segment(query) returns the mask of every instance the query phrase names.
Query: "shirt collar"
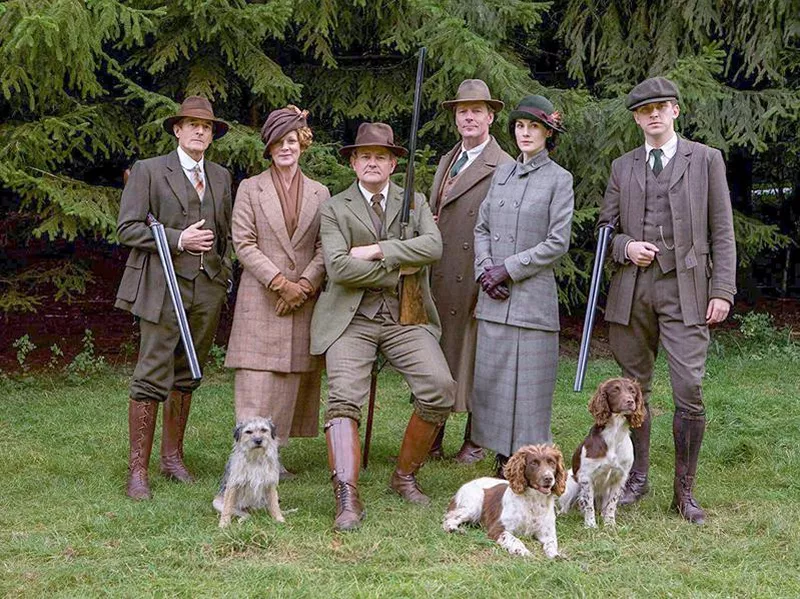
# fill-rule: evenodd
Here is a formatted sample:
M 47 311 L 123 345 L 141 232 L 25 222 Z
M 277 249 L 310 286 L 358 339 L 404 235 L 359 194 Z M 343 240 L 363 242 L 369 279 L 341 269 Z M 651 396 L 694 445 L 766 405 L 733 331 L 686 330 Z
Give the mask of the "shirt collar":
M 358 181 L 358 187 L 362 195 L 368 203 L 371 203 L 371 199 L 374 194 L 370 192 L 362 185 L 361 181 Z M 388 180 L 383 189 L 378 193 L 382 194 L 382 199 L 381 203 L 384 207 L 388 197 L 389 186 L 389 182 Z
M 667 159 L 671 159 L 675 154 L 677 150 L 678 137 L 676 133 L 673 133 L 673 136 L 666 143 L 662 145 L 660 149 L 663 150 L 663 154 Z M 656 148 L 645 141 L 646 156 L 649 161 L 651 151 Z
M 489 136 L 486 141 L 479 145 L 471 149 L 466 149 L 462 141 L 461 150 L 458 155 L 460 156 L 463 152 L 467 152 L 468 158 L 474 158 L 478 156 L 485 148 L 491 140 L 491 136 Z
M 180 163 L 182 168 L 187 171 L 192 171 L 195 167 L 199 165 L 201 172 L 204 170 L 204 157 L 199 160 L 201 161 L 196 161 L 190 156 L 178 145 L 177 151 Z

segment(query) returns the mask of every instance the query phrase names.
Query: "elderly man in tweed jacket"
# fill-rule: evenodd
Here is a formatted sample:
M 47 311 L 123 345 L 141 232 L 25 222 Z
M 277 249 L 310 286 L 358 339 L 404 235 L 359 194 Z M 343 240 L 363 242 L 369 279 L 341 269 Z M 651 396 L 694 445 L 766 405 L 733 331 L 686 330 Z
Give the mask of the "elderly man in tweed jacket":
M 647 402 L 650 396 L 654 363 L 659 343 L 665 350 L 669 366 L 674 405 L 673 432 L 675 451 L 674 493 L 672 507 L 691 523 L 702 524 L 706 515 L 692 494 L 706 421 L 702 390 L 710 326 L 726 319 L 734 297 L 736 260 L 732 213 L 723 160 L 720 151 L 675 135 L 674 122 L 680 114 L 678 86 L 666 78 L 655 77 L 638 84 L 627 96 L 626 105 L 644 134 L 645 144 L 615 160 L 602 206 L 600 224 L 618 222 L 611 250 L 612 259 L 620 265 L 611 282 L 605 318 L 609 323 L 609 340 L 613 354 L 626 376 L 640 381 Z M 649 446 L 651 419 L 648 403 L 645 423 L 633 431 L 635 459 L 621 503 L 630 504 L 644 496 L 648 490 Z

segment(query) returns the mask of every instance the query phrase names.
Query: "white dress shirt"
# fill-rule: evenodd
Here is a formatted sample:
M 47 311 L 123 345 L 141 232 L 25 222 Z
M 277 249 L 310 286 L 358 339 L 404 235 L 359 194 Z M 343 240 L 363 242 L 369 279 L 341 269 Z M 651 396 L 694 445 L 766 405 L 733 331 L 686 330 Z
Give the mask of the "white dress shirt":
M 465 148 L 462 141 L 461 150 L 458 155 L 456 162 L 459 160 L 465 151 L 467 155 L 467 162 L 460 168 L 459 173 L 463 172 L 467 167 L 475 161 L 491 140 L 491 136 L 489 136 L 485 142 L 469 150 Z
M 358 185 L 359 189 L 362 195 L 365 199 L 367 203 L 369 209 L 372 210 L 372 206 L 371 199 L 374 194 L 370 192 L 364 187 L 359 180 Z M 389 186 L 388 180 L 385 186 L 380 192 L 382 198 L 380 203 L 385 215 L 386 209 Z
M 669 162 L 674 156 L 677 150 L 677 145 L 678 139 L 677 135 L 673 133 L 673 136 L 665 143 L 659 149 L 663 150 L 663 153 L 661 157 L 662 166 L 666 167 Z M 652 169 L 654 161 L 654 158 L 652 154 L 652 150 L 657 148 L 655 148 L 645 141 L 645 146 L 648 164 Z

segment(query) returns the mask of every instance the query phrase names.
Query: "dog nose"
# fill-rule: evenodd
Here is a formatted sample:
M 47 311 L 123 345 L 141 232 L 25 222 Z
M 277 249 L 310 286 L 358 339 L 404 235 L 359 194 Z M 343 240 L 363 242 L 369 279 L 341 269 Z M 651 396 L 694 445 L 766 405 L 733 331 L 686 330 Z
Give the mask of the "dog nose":
M 253 443 L 256 445 L 260 446 L 262 443 L 262 438 L 258 437 L 254 437 L 256 438 L 253 438 Z
M 545 474 L 543 478 L 543 481 L 547 484 L 552 484 L 554 481 L 554 476 L 551 474 Z

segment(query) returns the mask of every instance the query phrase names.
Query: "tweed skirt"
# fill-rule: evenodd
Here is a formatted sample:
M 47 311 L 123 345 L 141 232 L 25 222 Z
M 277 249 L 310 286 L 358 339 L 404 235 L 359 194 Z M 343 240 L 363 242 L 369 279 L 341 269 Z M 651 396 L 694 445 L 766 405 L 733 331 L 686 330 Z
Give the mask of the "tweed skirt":
M 471 406 L 473 415 L 471 439 L 476 444 L 509 457 L 523 445 L 551 442 L 551 412 L 557 372 L 559 343 L 557 332 L 530 329 L 480 320 L 478 326 L 475 373 Z
M 282 446 L 286 443 L 289 437 L 314 437 L 318 435 L 321 379 L 321 371 L 294 373 L 285 373 L 245 369 L 235 369 L 235 414 L 237 423 L 256 417 L 270 417 L 276 426 L 277 436 Z

